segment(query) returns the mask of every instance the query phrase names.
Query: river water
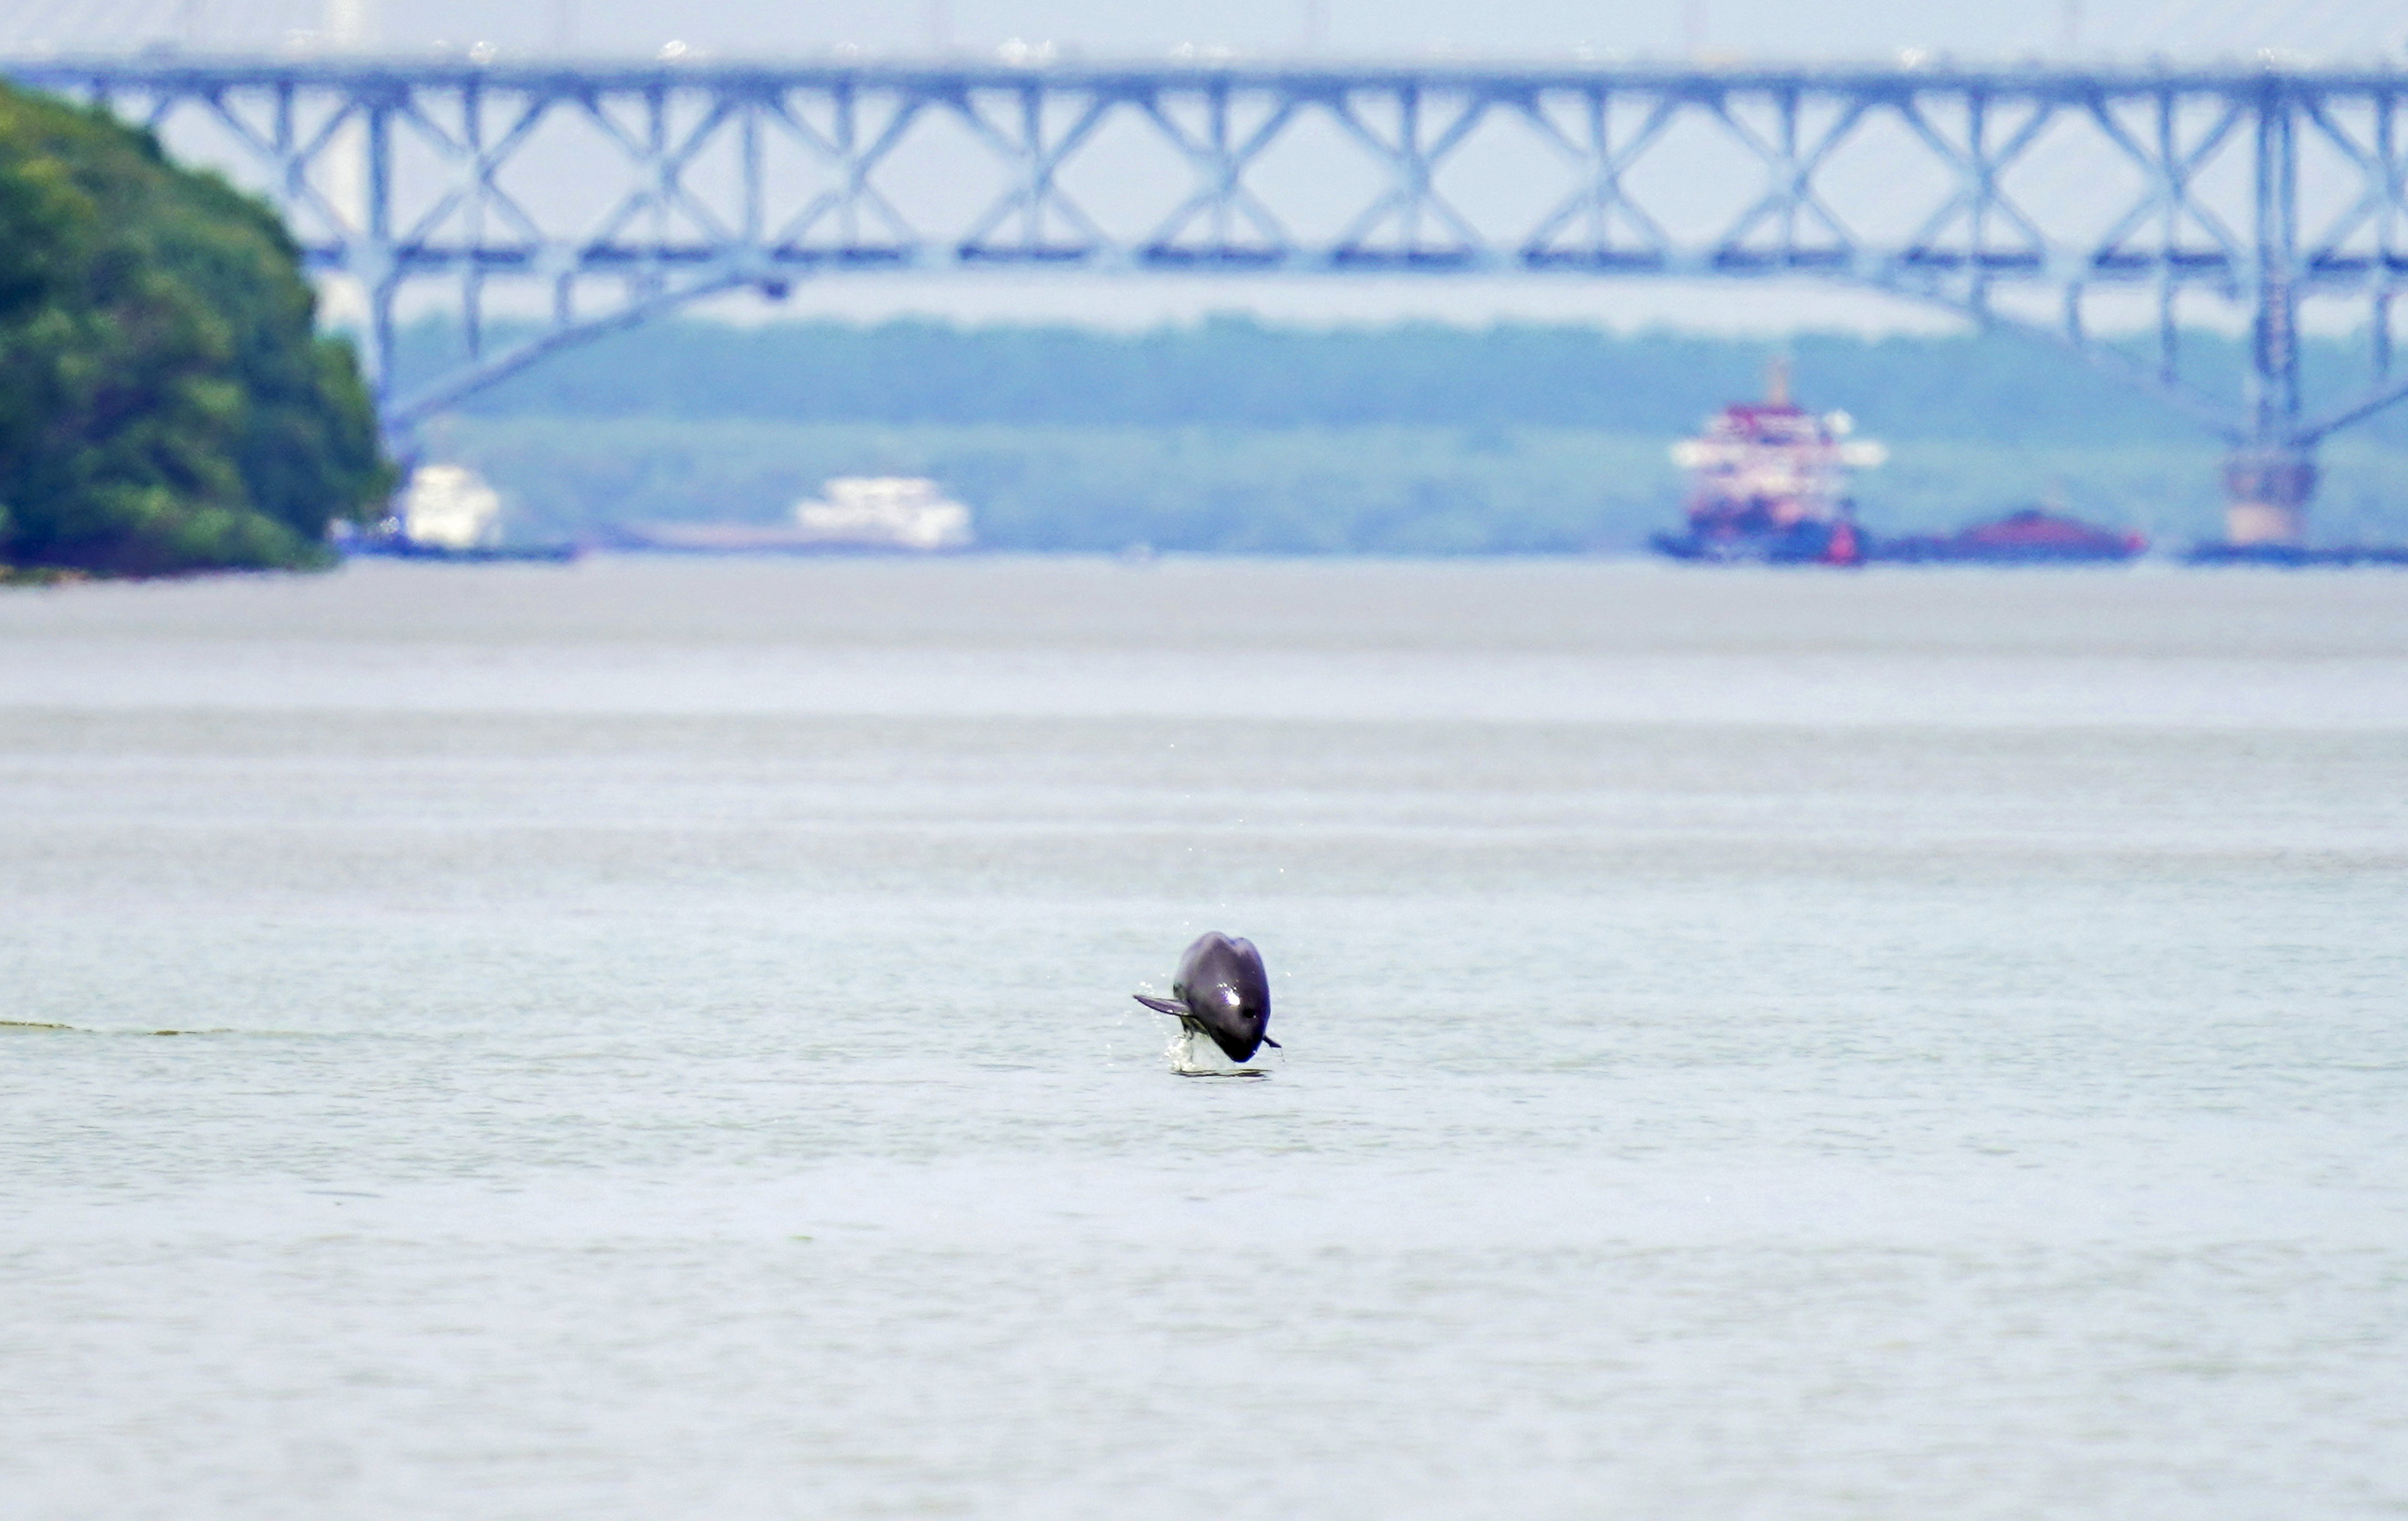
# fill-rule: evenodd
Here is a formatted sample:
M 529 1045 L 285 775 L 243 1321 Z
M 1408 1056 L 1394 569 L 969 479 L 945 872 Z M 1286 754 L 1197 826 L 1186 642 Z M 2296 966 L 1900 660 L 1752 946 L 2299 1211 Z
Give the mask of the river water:
M 1612 563 L 600 561 L 569 567 L 362 565 L 330 576 L 0 594 L 0 1481 L 11 1517 L 2340 1517 L 2408 1509 L 2408 581 L 2387 574 L 1711 573 Z M 1135 1005 L 1207 927 L 1254 938 L 1277 989 L 1267 1077 L 1175 1075 L 1164 1019 Z

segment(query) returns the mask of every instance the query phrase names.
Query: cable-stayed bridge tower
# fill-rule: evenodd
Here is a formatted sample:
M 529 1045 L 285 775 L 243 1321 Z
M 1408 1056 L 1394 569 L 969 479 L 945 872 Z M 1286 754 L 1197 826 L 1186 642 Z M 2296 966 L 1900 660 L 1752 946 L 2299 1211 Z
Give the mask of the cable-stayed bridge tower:
M 565 344 L 739 289 L 781 297 L 799 279 L 946 272 L 1834 281 L 2042 334 L 2178 404 L 2228 442 L 2229 535 L 2238 544 L 2299 541 L 2320 439 L 2408 393 L 2393 368 L 2393 301 L 2408 273 L 2408 73 L 2255 65 L 2199 69 L 1269 65 L 1198 60 L 1143 65 L 1073 64 L 1032 50 L 987 63 L 501 63 L 486 58 L 57 58 L 0 64 L 21 82 L 100 102 L 274 200 L 320 276 L 351 291 L 386 425 L 397 433 Z M 436 310 L 458 321 L 461 362 L 406 387 L 394 362 L 396 322 Z M 2366 370 L 2341 387 L 2303 384 L 2300 333 L 2312 325 L 2362 339 Z M 2223 385 L 2184 339 L 2217 323 L 2242 336 L 2246 363 Z

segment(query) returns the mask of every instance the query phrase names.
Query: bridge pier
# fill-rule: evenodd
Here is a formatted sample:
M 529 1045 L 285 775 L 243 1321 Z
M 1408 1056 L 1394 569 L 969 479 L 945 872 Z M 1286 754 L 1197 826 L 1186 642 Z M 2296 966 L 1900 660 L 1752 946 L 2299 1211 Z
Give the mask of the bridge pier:
M 2226 542 L 2232 547 L 2298 547 L 2304 543 L 2306 509 L 2318 480 L 2312 446 L 2249 447 L 2228 455 L 2223 470 L 2227 496 Z

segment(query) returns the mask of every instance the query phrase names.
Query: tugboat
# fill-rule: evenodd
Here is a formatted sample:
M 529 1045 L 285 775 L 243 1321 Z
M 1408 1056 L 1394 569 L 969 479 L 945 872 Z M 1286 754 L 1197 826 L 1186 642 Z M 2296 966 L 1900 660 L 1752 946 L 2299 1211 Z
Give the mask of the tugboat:
M 1845 412 L 1813 415 L 1791 401 L 1786 361 L 1774 359 L 1764 401 L 1728 405 L 1707 422 L 1704 434 L 1673 446 L 1671 460 L 1691 473 L 1685 533 L 1656 534 L 1650 541 L 1656 550 L 1677 559 L 1713 562 L 1860 564 L 1868 548 L 1845 490 L 1849 469 L 1879 466 L 1888 454 L 1878 442 L 1848 439 L 1854 423 Z

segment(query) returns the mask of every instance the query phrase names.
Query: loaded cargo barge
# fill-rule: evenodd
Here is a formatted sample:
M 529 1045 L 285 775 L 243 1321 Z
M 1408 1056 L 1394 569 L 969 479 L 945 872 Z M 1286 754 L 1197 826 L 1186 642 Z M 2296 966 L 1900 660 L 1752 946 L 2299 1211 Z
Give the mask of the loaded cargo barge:
M 1881 538 L 1861 527 L 1848 488 L 1849 473 L 1885 463 L 1888 452 L 1880 443 L 1853 438 L 1853 420 L 1846 412 L 1811 413 L 1792 400 L 1785 363 L 1775 360 L 1764 401 L 1729 405 L 1708 420 L 1702 434 L 1673 446 L 1672 460 L 1689 472 L 1684 530 L 1653 536 L 1656 550 L 1680 560 L 1718 563 L 1857 565 L 1879 561 L 1912 563 L 2069 563 L 2126 561 L 2146 552 L 2144 537 L 2079 521 L 2058 511 L 2028 508 L 1947 534 Z
M 2145 552 L 2148 541 L 2139 533 L 2115 532 L 2042 508 L 2028 508 L 1970 526 L 1952 535 L 1914 535 L 1870 541 L 1866 559 L 1897 562 L 2089 563 L 2128 561 Z

